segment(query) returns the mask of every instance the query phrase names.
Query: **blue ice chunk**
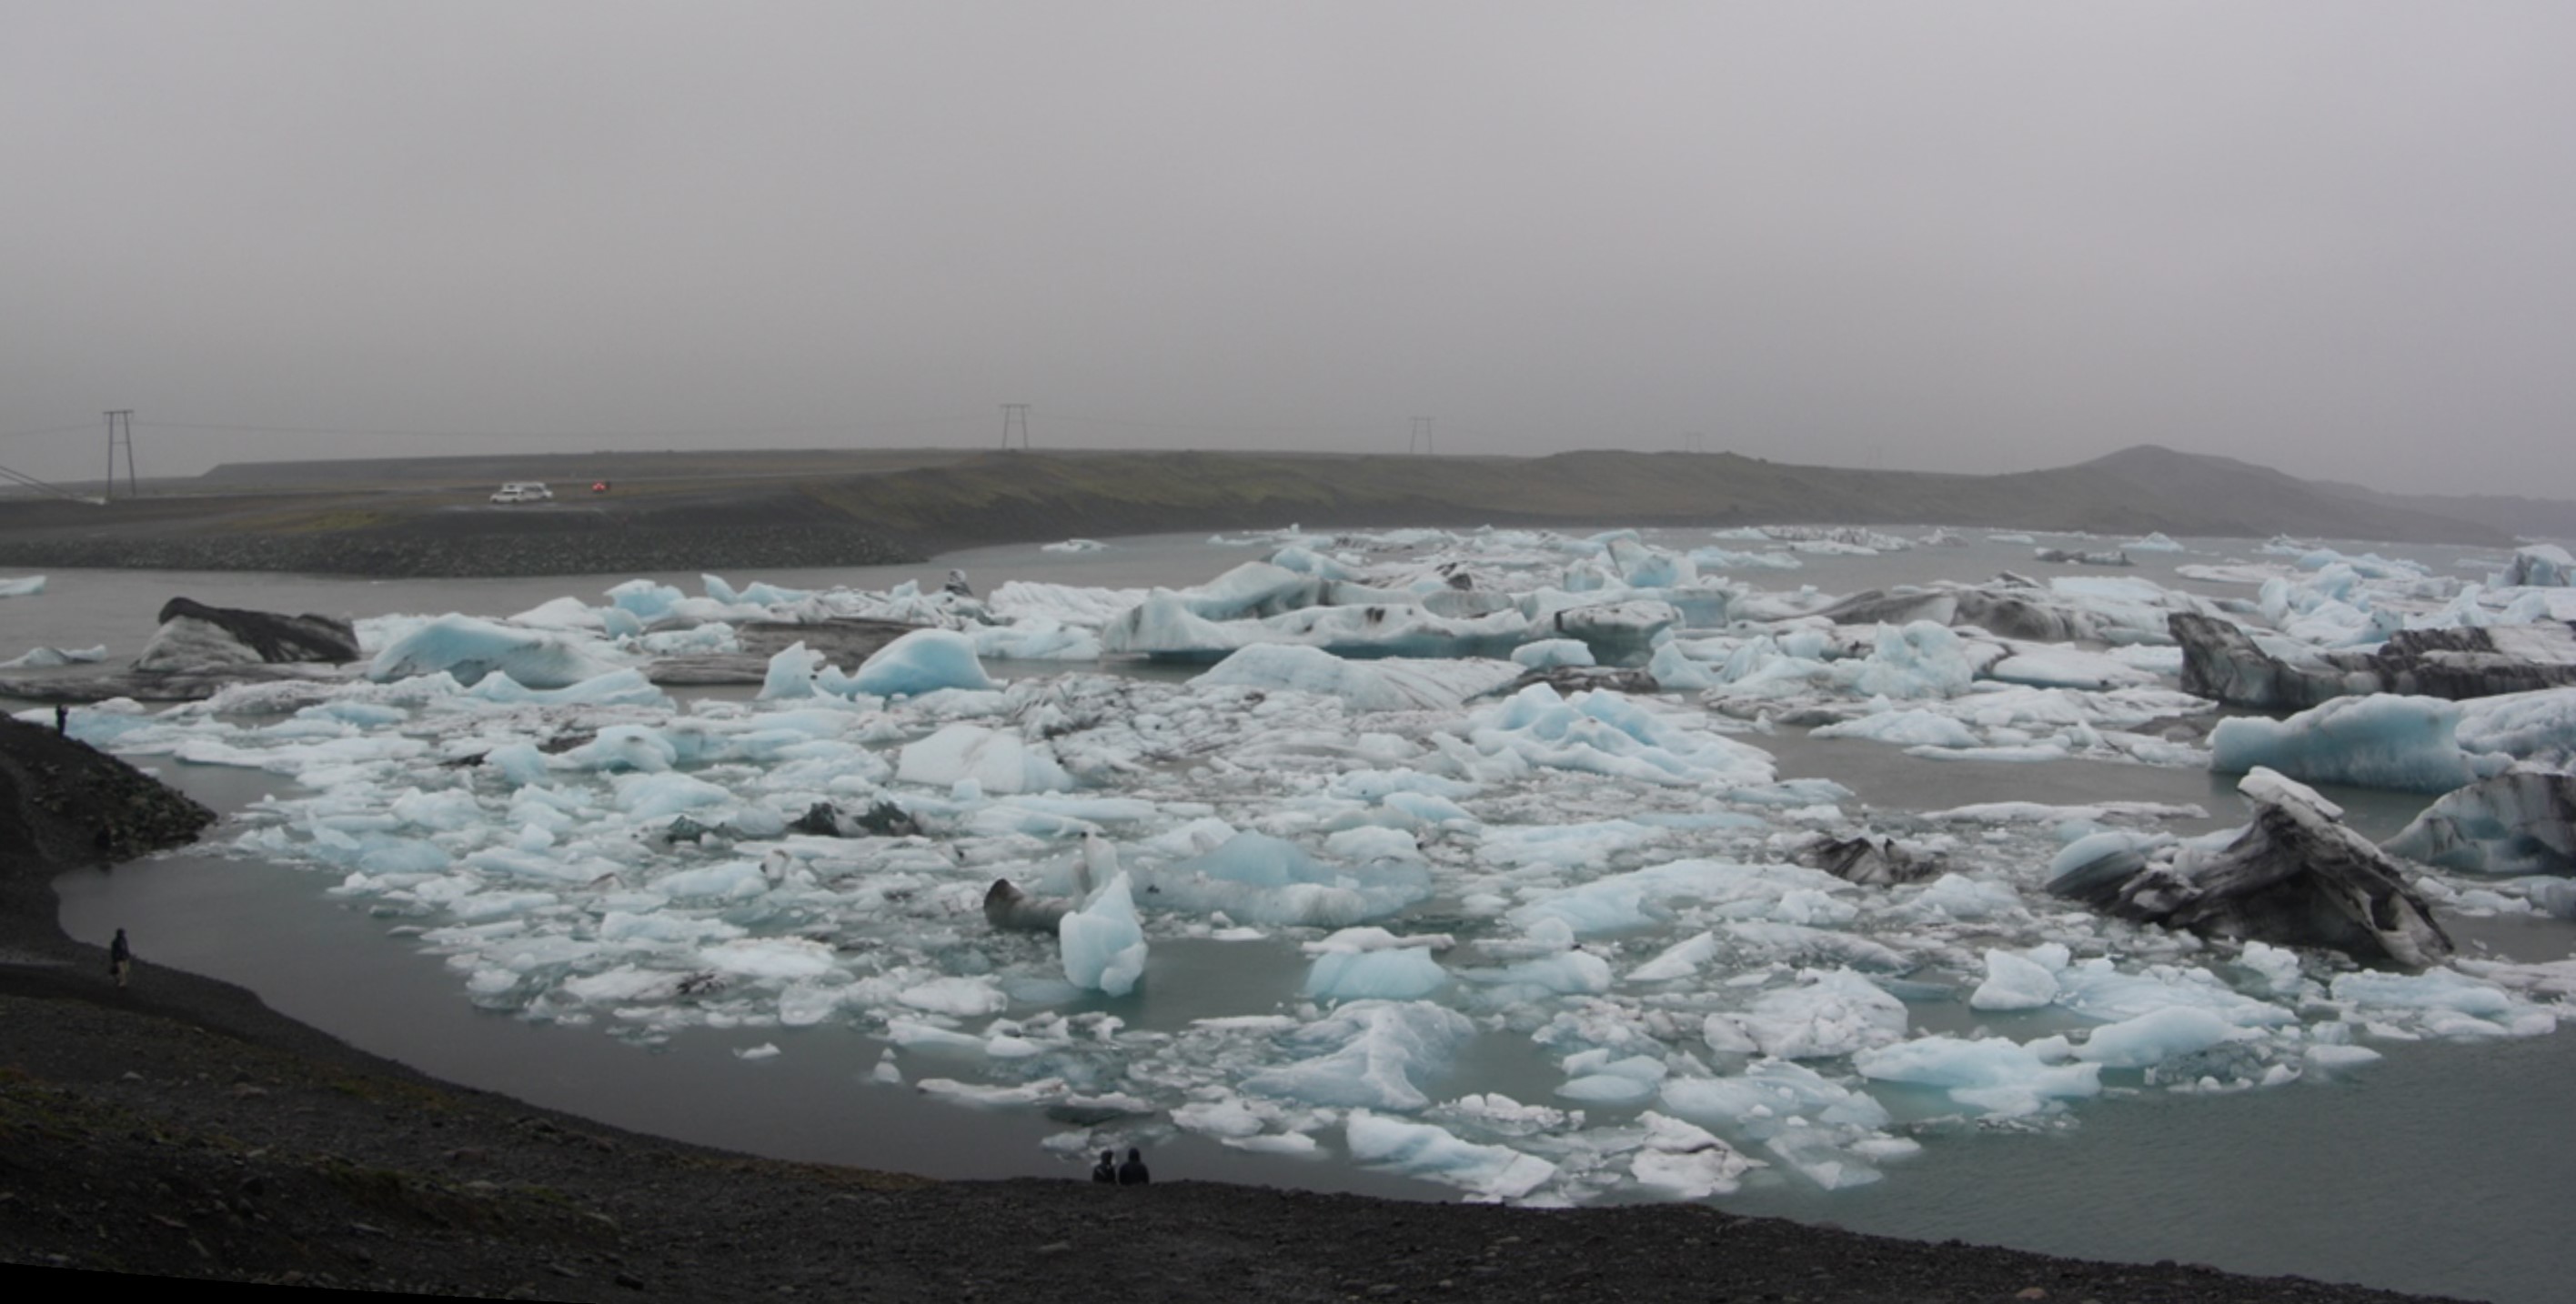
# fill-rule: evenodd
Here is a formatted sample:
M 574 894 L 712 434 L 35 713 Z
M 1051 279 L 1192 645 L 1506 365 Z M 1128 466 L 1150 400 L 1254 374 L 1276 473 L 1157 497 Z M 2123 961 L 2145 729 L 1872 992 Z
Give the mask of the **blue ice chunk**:
M 1873 1129 L 1885 1126 L 1891 1118 L 1884 1106 L 1864 1092 L 1855 1091 L 1803 1065 L 1781 1060 L 1756 1060 L 1739 1075 L 1716 1078 L 1667 1078 L 1661 1089 L 1664 1109 L 1702 1124 L 1756 1140 L 1767 1140 L 1794 1126 L 1817 1124 L 1840 1128 Z
M 2141 1068 L 2209 1048 L 2237 1036 L 2237 1025 L 2209 1010 L 2187 1007 L 2169 1007 L 2096 1028 L 2087 1041 L 2075 1050 L 2077 1058 L 2112 1068 Z
M 767 663 L 763 684 L 758 696 L 762 700 L 780 700 L 814 696 L 818 672 L 824 667 L 824 658 L 800 640 L 772 655 Z
M 1309 998 L 1337 1001 L 1361 999 L 1413 1000 L 1430 995 L 1448 982 L 1448 974 L 1427 949 L 1416 946 L 1352 952 L 1329 952 L 1315 957 L 1301 991 Z
M 483 763 L 516 787 L 542 783 L 549 778 L 548 758 L 535 744 L 524 740 L 513 740 L 494 747 L 483 756 Z
M 1090 903 L 1060 920 L 1059 933 L 1065 978 L 1079 988 L 1098 990 L 1112 996 L 1124 996 L 1133 990 L 1143 971 L 1148 951 L 1134 905 L 1128 874 L 1121 872 L 1102 887 Z
M 1271 565 L 1302 575 L 1332 580 L 1349 581 L 1357 579 L 1357 575 L 1346 566 L 1309 548 L 1294 545 L 1277 550 L 1269 560 Z
M 768 891 L 769 884 L 758 861 L 738 860 L 663 875 L 652 883 L 652 888 L 674 900 L 700 900 L 733 901 L 758 896 Z
M 2532 544 L 2518 549 L 2507 571 L 2495 577 L 2495 583 L 2501 586 L 2564 587 L 2576 586 L 2576 559 L 2564 548 L 2554 544 Z
M 734 798 L 727 789 L 686 774 L 667 772 L 622 776 L 616 782 L 616 800 L 619 807 L 638 820 L 651 821 L 665 819 L 689 811 L 732 804 Z
M 1507 1201 L 1524 1199 L 1553 1178 L 1558 1170 L 1552 1162 L 1502 1146 L 1466 1142 L 1435 1125 L 1384 1117 L 1359 1108 L 1345 1120 L 1345 1138 L 1353 1160 L 1364 1165 L 1459 1187 L 1485 1199 Z
M 1243 924 L 1341 927 L 1389 915 L 1432 894 L 1430 872 L 1424 864 L 1384 861 L 1351 870 L 1323 863 L 1295 844 L 1257 833 L 1238 833 L 1211 851 L 1175 863 L 1152 875 L 1156 904 L 1163 909 L 1223 914 Z
M 1930 1036 L 1856 1052 L 1852 1066 L 1866 1078 L 1940 1088 L 1953 1100 L 2001 1118 L 2036 1114 L 2057 1100 L 2099 1095 L 2099 1063 L 2052 1063 L 2034 1048 L 2003 1038 L 1966 1039 L 1948 1036 Z
M 675 587 L 637 578 L 617 585 L 605 591 L 614 608 L 628 612 L 647 624 L 668 615 L 674 606 L 683 600 L 685 595 Z
M 1596 664 L 1590 646 L 1581 640 L 1568 638 L 1550 638 L 1523 644 L 1512 652 L 1512 661 L 1527 669 L 1543 669 L 1565 666 L 1587 667 Z
M 2463 710 L 2459 703 L 2427 697 L 2376 694 L 2334 699 L 2281 721 L 2243 715 L 2220 721 L 2210 735 L 2212 771 L 2238 774 L 2263 766 L 2304 782 L 2335 782 L 2408 791 L 2445 792 L 2503 770 L 2510 759 L 2500 755 L 2470 756 L 2454 738 Z
M 1682 651 L 1678 643 L 1667 642 L 1658 648 L 1647 664 L 1647 670 L 1663 689 L 1680 692 L 1690 692 L 1716 687 L 1720 681 L 1715 671 L 1705 664 L 1691 658 Z
M 1294 883 L 1330 883 L 1335 873 L 1295 844 L 1269 835 L 1242 831 L 1210 851 L 1176 864 L 1175 871 L 1196 872 L 1211 878 L 1268 887 L 1284 887 Z
M 627 705 L 668 707 L 671 699 L 638 668 L 614 670 L 558 688 L 531 688 L 509 675 L 492 675 L 473 685 L 465 695 L 481 700 L 512 705 Z
M 871 655 L 850 679 L 854 690 L 876 696 L 915 696 L 945 688 L 987 690 L 999 686 L 985 672 L 975 653 L 973 640 L 960 632 L 923 628 L 903 635 Z
M 1246 1092 L 1327 1106 L 1407 1110 L 1424 1109 L 1431 1101 L 1413 1079 L 1446 1067 L 1458 1047 L 1474 1034 L 1475 1024 L 1460 1012 L 1424 1001 L 1399 1002 L 1362 1000 L 1339 1006 L 1328 1016 L 1282 1037 L 1283 1048 L 1305 1057 L 1249 1074 L 1242 1083 Z
M 656 772 L 669 770 L 679 759 L 678 747 L 662 730 L 645 725 L 619 724 L 601 729 L 592 741 L 562 752 L 559 758 L 564 765 L 583 770 Z
M 558 633 L 521 629 L 461 615 L 447 615 L 428 622 L 386 646 L 369 666 L 365 676 L 379 684 L 443 671 L 469 687 L 491 674 L 504 674 L 524 687 L 544 689 L 563 688 L 619 669 L 595 646 Z

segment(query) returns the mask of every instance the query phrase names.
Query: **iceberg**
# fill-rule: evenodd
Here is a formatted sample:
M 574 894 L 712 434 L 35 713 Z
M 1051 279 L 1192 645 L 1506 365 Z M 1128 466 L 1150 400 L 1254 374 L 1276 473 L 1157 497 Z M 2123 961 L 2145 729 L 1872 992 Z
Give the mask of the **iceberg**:
M 1108 881 L 1085 907 L 1064 916 L 1059 928 L 1065 978 L 1078 987 L 1098 990 L 1115 997 L 1130 994 L 1144 971 L 1148 950 L 1136 912 L 1128 876 L 1123 872 Z
M 2502 770 L 2510 759 L 2499 755 L 2471 757 L 2455 741 L 2462 710 L 2459 704 L 2436 698 L 2376 694 L 2335 699 L 2278 722 L 2254 717 L 2233 717 L 2219 721 L 2210 734 L 2211 768 L 2220 773 L 2245 773 L 2262 767 L 2302 780 L 2425 792 L 2445 792 Z
M 2340 950 L 2359 960 L 2423 968 L 2449 957 L 2453 943 L 2390 857 L 2341 822 L 2342 809 L 2295 781 L 2259 766 L 2240 780 L 2239 789 L 2254 805 L 2254 821 L 2223 846 L 2209 851 L 2196 844 L 2169 844 L 2151 857 L 2130 846 L 2108 851 L 2082 864 L 2060 859 L 2048 889 L 2119 917 L 2219 935 Z
M 427 623 L 382 648 L 364 674 L 378 684 L 443 672 L 469 687 L 489 675 L 504 674 L 523 687 L 545 689 L 563 688 L 622 668 L 593 647 L 556 632 L 519 629 L 471 617 L 448 615 Z
M 1556 1164 L 1506 1147 L 1465 1142 L 1436 1125 L 1379 1116 L 1364 1108 L 1355 1110 L 1345 1119 L 1345 1138 L 1353 1160 L 1364 1165 L 1460 1187 L 1485 1200 L 1506 1201 L 1524 1199 L 1557 1175 Z
M 1016 736 L 979 725 L 961 722 L 944 726 L 932 735 L 901 748 L 894 777 L 900 782 L 950 788 L 970 781 L 981 793 L 997 795 L 1072 790 L 1073 779 L 1045 748 L 1029 745 Z
M 870 656 L 849 679 L 852 690 L 876 696 L 918 695 L 944 688 L 987 690 L 997 687 L 978 661 L 974 640 L 961 633 L 926 628 L 902 635 Z
M 1873 1080 L 1920 1085 L 1944 1091 L 1951 1100 L 1985 1112 L 1989 1117 L 2010 1118 L 2035 1114 L 2062 1100 L 2099 1095 L 2101 1065 L 2089 1062 L 2067 1063 L 2043 1054 L 2044 1046 L 2019 1044 L 2006 1038 L 1965 1039 L 1948 1036 L 1929 1036 L 1860 1052 L 1853 1057 L 1853 1069 Z
M 1460 1012 L 1422 1001 L 1357 1000 L 1337 1007 L 1334 1012 L 1283 1037 L 1285 1049 L 1316 1053 L 1249 1074 L 1242 1083 L 1247 1092 L 1325 1106 L 1402 1111 L 1420 1110 L 1432 1103 L 1412 1077 L 1442 1068 L 1474 1031 L 1474 1024 Z
M 2381 847 L 2391 854 L 2449 869 L 2497 875 L 2546 874 L 2563 876 L 2576 875 L 2576 774 L 2517 769 L 2445 794 Z
M 1236 650 L 1192 681 L 1195 685 L 1250 688 L 1270 691 L 1293 690 L 1338 698 L 1353 711 L 1448 709 L 1510 681 L 1517 672 L 1511 663 L 1488 660 L 1393 660 L 1351 661 L 1315 647 L 1283 644 L 1260 644 Z

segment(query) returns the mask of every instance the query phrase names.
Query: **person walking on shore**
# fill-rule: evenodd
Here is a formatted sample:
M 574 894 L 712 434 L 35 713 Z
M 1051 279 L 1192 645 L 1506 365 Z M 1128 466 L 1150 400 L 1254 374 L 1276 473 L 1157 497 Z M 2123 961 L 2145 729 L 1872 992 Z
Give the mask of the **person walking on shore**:
M 116 932 L 109 949 L 110 971 L 118 987 L 123 988 L 127 986 L 132 962 L 132 953 L 125 929 L 119 928 Z

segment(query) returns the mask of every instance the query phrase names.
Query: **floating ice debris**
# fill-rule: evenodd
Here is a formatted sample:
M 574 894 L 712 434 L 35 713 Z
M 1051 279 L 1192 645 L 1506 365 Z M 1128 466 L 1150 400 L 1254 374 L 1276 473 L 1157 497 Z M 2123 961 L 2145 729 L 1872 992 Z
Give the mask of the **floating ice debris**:
M 1647 1133 L 1630 1162 L 1630 1173 L 1640 1184 L 1682 1200 L 1698 1200 L 1739 1190 L 1741 1176 L 1763 1162 L 1744 1156 L 1705 1129 L 1648 1109 L 1637 1117 Z
M 2169 1007 L 2096 1028 L 2073 1052 L 2078 1059 L 2111 1068 L 2140 1068 L 2197 1052 L 2241 1035 L 2238 1026 L 2208 1010 L 2188 1007 Z
M 39 595 L 44 592 L 48 576 L 11 578 L 0 577 L 0 598 L 26 597 Z
M 1907 1021 L 1903 1004 L 1859 974 L 1846 969 L 1802 973 L 1800 985 L 1764 992 L 1745 1014 L 1732 1016 L 1761 1053 L 1781 1059 L 1833 1058 L 1903 1039 Z
M 2108 848 L 2080 863 L 2062 856 L 2047 885 L 2051 891 L 2128 919 L 2230 936 L 2337 949 L 2366 962 L 2389 962 L 2421 969 L 2449 956 L 2452 942 L 2392 860 L 2340 822 L 2341 809 L 2297 781 L 2257 766 L 2238 785 L 2254 806 L 2254 821 L 2222 847 L 2172 843 L 2150 855 L 2136 847 Z
M 1265 643 L 1236 651 L 1195 679 L 1193 684 L 1314 693 L 1338 698 L 1354 711 L 1379 711 L 1453 708 L 1463 701 L 1510 681 L 1515 673 L 1511 665 L 1488 660 L 1451 661 L 1418 659 L 1351 661 L 1314 647 Z
M 996 795 L 1071 790 L 1074 780 L 1044 747 L 1031 746 L 1015 735 L 964 722 L 947 725 L 930 736 L 901 748 L 894 777 L 900 782 L 950 788 L 971 782 L 980 793 Z
M 2576 875 L 2576 776 L 2552 771 L 2516 770 L 2445 794 L 2382 847 L 2390 853 L 2446 868 L 2480 873 Z
M 978 661 L 974 642 L 965 635 L 944 630 L 924 629 L 903 635 L 868 658 L 849 679 L 854 691 L 879 696 L 918 695 L 944 688 L 989 689 L 997 686 Z
M 503 674 L 526 688 L 557 689 L 619 669 L 592 648 L 580 645 L 557 632 L 518 629 L 471 617 L 451 615 L 431 621 L 383 648 L 367 669 L 366 677 L 379 683 L 442 672 L 469 686 L 492 674 Z
M 1319 1105 L 1407 1111 L 1423 1109 L 1431 1100 L 1413 1080 L 1415 1075 L 1446 1067 L 1458 1046 L 1474 1032 L 1474 1025 L 1462 1013 L 1424 1001 L 1356 1000 L 1282 1037 L 1283 1048 L 1307 1055 L 1248 1074 L 1242 1085 L 1247 1092 Z
M 2326 782 L 2424 792 L 2445 792 L 2502 770 L 2510 758 L 2499 755 L 2471 756 L 2462 750 L 2455 737 L 2462 709 L 2459 703 L 2433 698 L 2378 694 L 2331 700 L 2280 722 L 2245 715 L 2221 720 L 2211 732 L 2211 769 L 2224 773 L 2244 773 L 2261 766 L 2307 782 Z
M 2571 557 L 2567 550 L 2555 544 L 2533 544 L 2518 549 L 2505 572 L 2496 576 L 2494 582 L 2500 586 L 2568 587 L 2576 584 L 2576 557 Z
M 103 644 L 89 649 L 61 649 L 50 647 L 36 647 L 6 662 L 0 662 L 0 670 L 13 669 L 55 667 L 74 664 L 103 662 L 108 651 Z
M 1101 887 L 1096 896 L 1081 909 L 1066 915 L 1059 926 L 1065 979 L 1078 987 L 1095 989 L 1112 996 L 1129 995 L 1142 975 L 1149 951 L 1136 913 L 1128 876 L 1122 872 Z
M 2070 907 L 2047 883 L 2145 881 L 2184 924 L 2218 872 L 2252 878 L 2345 849 L 2328 805 L 2256 783 L 2298 837 L 2176 836 L 2166 823 L 2206 817 L 2192 804 L 2110 801 L 1870 810 L 1828 779 L 1782 780 L 1761 738 L 1807 728 L 1945 755 L 2209 764 L 2198 733 L 2209 700 L 2171 687 L 2188 663 L 2165 618 L 2221 609 L 2131 573 L 1937 586 L 1858 599 L 1707 581 L 1711 557 L 1633 533 L 1406 532 L 1263 536 L 1268 561 L 1177 593 L 1006 582 L 983 603 L 906 584 L 881 594 L 708 581 L 704 598 L 645 582 L 533 607 L 502 625 L 389 615 L 359 622 L 363 646 L 416 652 L 393 679 L 243 686 L 168 714 L 111 702 L 81 713 L 82 734 L 138 755 L 259 768 L 295 781 L 243 820 L 227 850 L 310 867 L 444 956 L 470 1001 L 652 1044 L 688 1030 L 842 1026 L 888 1047 L 873 1075 L 963 1103 L 1141 1120 L 1276 1154 L 1349 1153 L 1490 1198 L 1537 1202 L 1724 1192 L 1759 1161 L 1829 1190 L 1867 1183 L 1908 1152 L 1887 1107 L 2017 1117 L 2081 1099 L 2099 1080 L 2227 1089 L 2355 1069 L 2370 1037 L 2479 1038 L 2545 1031 L 2576 992 L 2576 967 L 2466 958 L 2402 982 L 2207 923 L 2209 939 Z M 2248 645 L 2286 666 L 2329 667 L 2374 638 L 2517 627 L 2566 590 L 2494 591 L 2393 563 L 2330 559 L 2263 572 L 2260 597 L 2226 605 Z M 2412 883 L 2422 901 L 2469 913 L 2576 914 L 2576 888 L 2519 875 L 2551 834 L 2526 796 L 2465 791 Z M 2449 737 L 2458 756 L 2567 770 L 2576 746 L 2576 687 L 2457 702 Z M 990 685 L 987 657 L 1098 657 L 1103 633 L 1146 606 L 1182 635 L 1175 656 L 1223 663 L 1192 681 L 1087 666 Z M 673 701 L 633 664 L 662 650 L 719 651 L 767 679 L 760 696 Z M 1525 687 L 1479 697 L 1529 667 L 1615 656 L 1644 660 L 1660 688 Z M 2028 1042 L 1907 1034 L 1948 1002 L 1940 1027 L 2028 1011 L 2065 1034 Z M 1549 1104 L 1521 1105 L 1461 1072 L 1535 1057 Z M 938 631 L 881 652 L 820 622 L 910 620 Z M 988 927 L 996 883 L 1015 891 L 1029 931 Z M 2406 915 L 2366 881 L 2339 896 L 2361 916 Z M 2380 744 L 2310 740 L 2330 764 Z M 1839 551 L 1880 546 L 1859 536 L 1794 540 Z M 1163 1025 L 1166 981 L 1192 1008 Z
M 2047 943 L 2024 954 L 1997 948 L 1985 952 L 1986 977 L 1969 996 L 1971 1009 L 2002 1012 L 2044 1008 L 2057 1000 L 2060 990 L 2058 975 L 2065 969 L 2070 956 L 2062 944 Z
M 1364 1165 L 1459 1187 L 1484 1200 L 1509 1201 L 1524 1199 L 1557 1175 L 1554 1163 L 1506 1147 L 1465 1142 L 1438 1126 L 1386 1117 L 1362 1108 L 1353 1110 L 1345 1121 L 1345 1140 L 1353 1160 Z
M 1952 1100 L 1998 1118 L 2022 1117 L 2051 1107 L 2054 1102 L 2097 1095 L 2100 1091 L 2099 1064 L 2066 1062 L 2068 1050 L 2062 1037 L 2025 1045 L 2000 1037 L 1971 1040 L 1947 1036 L 1929 1036 L 1859 1052 L 1852 1059 L 1854 1069 L 1871 1080 L 1919 1085 L 1943 1091 Z

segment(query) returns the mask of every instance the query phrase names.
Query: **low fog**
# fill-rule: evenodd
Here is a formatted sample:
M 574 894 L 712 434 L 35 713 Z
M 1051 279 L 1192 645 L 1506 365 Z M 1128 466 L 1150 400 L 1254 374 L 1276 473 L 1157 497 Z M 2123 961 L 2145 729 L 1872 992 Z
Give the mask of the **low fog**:
M 0 165 L 11 191 L 0 255 L 0 466 L 47 479 L 96 478 L 106 461 L 105 409 L 133 409 L 135 462 L 148 478 L 239 460 L 631 447 L 998 446 L 1005 403 L 1028 403 L 1032 445 L 1404 451 L 1424 434 L 1443 455 L 1699 447 L 1815 464 L 1991 471 L 2067 464 L 2146 441 L 2401 491 L 2576 495 L 2565 443 L 2576 377 L 2557 355 L 2576 316 L 2576 115 L 2562 67 L 2576 12 L 2550 3 L 1721 4 L 1200 4 L 0 3 Z

